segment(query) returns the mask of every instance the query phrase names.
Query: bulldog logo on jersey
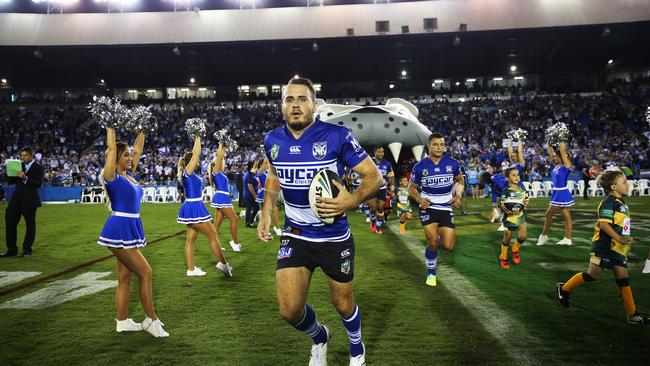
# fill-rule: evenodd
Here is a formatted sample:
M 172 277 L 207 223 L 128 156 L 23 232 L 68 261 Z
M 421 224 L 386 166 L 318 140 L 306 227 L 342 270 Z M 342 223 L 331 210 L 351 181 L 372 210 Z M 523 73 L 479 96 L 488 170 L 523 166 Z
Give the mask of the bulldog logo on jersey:
M 423 173 L 422 171 L 423 176 L 428 176 L 428 169 L 423 169 Z
M 327 144 L 326 140 L 321 142 L 317 142 L 313 143 L 312 152 L 313 155 L 315 159 L 321 160 L 326 156 L 327 152 Z
M 446 172 L 448 173 L 452 173 L 452 166 L 446 166 L 445 169 L 446 167 Z
M 274 160 L 277 158 L 279 151 L 279 145 L 275 144 L 272 146 L 271 153 L 271 159 Z

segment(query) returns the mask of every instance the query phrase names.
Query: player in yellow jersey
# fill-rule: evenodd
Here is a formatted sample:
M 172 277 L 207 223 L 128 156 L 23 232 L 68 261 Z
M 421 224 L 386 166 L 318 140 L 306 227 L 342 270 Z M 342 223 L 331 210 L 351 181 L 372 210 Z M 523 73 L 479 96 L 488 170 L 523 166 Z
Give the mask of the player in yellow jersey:
M 576 287 L 588 282 L 595 281 L 603 269 L 609 269 L 613 271 L 627 314 L 626 319 L 628 324 L 650 325 L 650 317 L 637 312 L 630 286 L 628 270 L 627 255 L 633 241 L 631 234 L 631 219 L 629 209 L 623 199 L 628 195 L 628 185 L 627 180 L 623 172 L 619 170 L 607 170 L 598 177 L 598 182 L 608 194 L 599 205 L 597 211 L 597 219 L 592 240 L 592 250 L 588 272 L 579 272 L 565 283 L 560 282 L 556 285 L 559 302 L 565 307 L 569 307 L 570 293 Z
M 499 259 L 500 266 L 505 269 L 509 269 L 508 256 L 508 251 L 513 232 L 517 232 L 517 238 L 512 248 L 512 260 L 513 264 L 520 264 L 520 258 L 519 250 L 525 241 L 527 236 L 527 230 L 524 211 L 528 204 L 528 196 L 525 188 L 519 186 L 520 178 L 518 169 L 514 167 L 506 169 L 504 174 L 509 184 L 502 192 L 499 204 L 499 206 L 504 213 L 502 223 L 505 228 Z
M 399 186 L 397 192 L 397 197 L 398 201 L 397 206 L 398 214 L 400 218 L 400 232 L 402 235 L 406 235 L 406 226 L 408 222 L 412 216 L 412 210 L 409 199 L 408 184 L 408 180 L 406 176 L 402 176 L 399 181 Z

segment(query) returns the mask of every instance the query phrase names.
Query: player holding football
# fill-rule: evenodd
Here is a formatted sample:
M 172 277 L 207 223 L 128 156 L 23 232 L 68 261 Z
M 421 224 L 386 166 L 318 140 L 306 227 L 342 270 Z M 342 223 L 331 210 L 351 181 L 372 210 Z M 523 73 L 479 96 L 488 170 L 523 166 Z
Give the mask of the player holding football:
M 341 317 L 349 336 L 350 365 L 365 365 L 365 349 L 361 337 L 361 315 L 353 295 L 353 282 L 355 249 L 345 212 L 356 207 L 362 202 L 373 196 L 381 184 L 381 177 L 376 166 L 348 129 L 344 127 L 323 122 L 315 118 L 315 94 L 311 80 L 297 77 L 289 81 L 282 93 L 282 110 L 286 125 L 267 134 L 263 143 L 271 166 L 267 177 L 264 209 L 258 228 L 258 238 L 266 242 L 269 238 L 270 218 L 271 210 L 276 204 L 280 189 L 284 197 L 286 213 L 285 226 L 277 258 L 276 289 L 281 317 L 296 329 L 307 334 L 313 341 L 309 365 L 327 365 L 326 355 L 330 332 L 328 328 L 318 322 L 315 312 L 306 302 L 312 273 L 319 266 L 327 276 L 332 302 Z M 326 224 L 319 220 L 309 206 L 309 187 L 314 174 L 323 169 L 330 169 L 342 175 L 339 167 L 347 166 L 359 174 L 362 180 L 360 187 L 353 193 L 348 192 L 342 184 L 331 181 L 339 190 L 338 196 L 332 199 L 322 198 L 317 205 L 319 215 L 323 217 L 341 217 L 332 224 Z
M 437 249 L 440 243 L 445 250 L 451 251 L 455 245 L 456 233 L 451 205 L 458 208 L 464 191 L 464 180 L 459 162 L 454 159 L 444 155 L 446 147 L 444 136 L 434 133 L 429 136 L 428 143 L 429 156 L 416 164 L 413 168 L 409 188 L 409 193 L 418 203 L 420 207 L 420 218 L 427 240 L 427 247 L 425 251 L 425 257 L 428 271 L 426 284 L 430 286 L 436 286 Z
M 505 228 L 499 259 L 500 266 L 505 269 L 509 269 L 508 256 L 508 251 L 513 232 L 517 232 L 517 238 L 512 249 L 512 260 L 513 264 L 520 264 L 520 258 L 519 250 L 527 238 L 527 233 L 524 210 L 528 204 L 528 196 L 526 190 L 519 185 L 520 177 L 518 169 L 514 167 L 506 169 L 505 175 L 510 185 L 502 191 L 500 202 L 501 210 L 505 213 L 502 222 Z

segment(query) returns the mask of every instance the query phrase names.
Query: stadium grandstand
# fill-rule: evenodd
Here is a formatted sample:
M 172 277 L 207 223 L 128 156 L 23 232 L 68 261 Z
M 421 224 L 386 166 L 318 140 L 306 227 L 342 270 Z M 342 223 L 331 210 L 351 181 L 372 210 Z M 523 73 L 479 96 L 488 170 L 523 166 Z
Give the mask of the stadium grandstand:
M 242 253 L 225 252 L 235 269 L 234 278 L 185 278 L 182 259 L 185 228 L 173 222 L 185 197 L 178 173 L 179 157 L 190 151 L 195 140 L 184 128 L 193 117 L 207 120 L 197 172 L 202 181 L 201 199 L 208 207 L 216 191 L 209 175 L 219 144 L 212 134 L 226 129 L 239 148 L 226 154 L 223 168 L 236 215 L 243 217 L 246 175 L 266 157 L 260 147 L 269 133 L 288 124 L 283 115 L 283 89 L 292 78 L 310 78 L 319 101 L 342 106 L 382 107 L 397 99 L 418 109 L 414 117 L 431 132 L 445 136 L 446 154 L 477 175 L 478 197 L 465 185 L 466 205 L 456 212 L 457 250 L 441 255 L 437 288 L 424 287 L 422 253 L 427 242 L 415 204 L 408 234 L 400 234 L 395 197 L 386 199 L 386 229 L 380 238 L 367 228 L 362 206 L 347 213 L 357 247 L 356 298 L 363 313 L 364 354 L 370 365 L 482 364 L 521 365 L 647 364 L 650 328 L 625 325 L 626 295 L 614 291 L 609 274 L 573 295 L 571 309 L 559 307 L 555 283 L 588 267 L 590 253 L 599 203 L 611 191 L 597 180 L 604 171 L 622 171 L 627 180 L 634 240 L 628 262 L 637 307 L 650 313 L 650 274 L 640 274 L 644 263 L 650 273 L 650 0 L 0 0 L 0 207 L 7 220 L 0 220 L 0 245 L 8 240 L 10 202 L 17 189 L 9 165 L 28 146 L 43 171 L 34 258 L 0 259 L 1 364 L 126 364 L 285 365 L 308 364 L 310 344 L 277 316 L 274 281 L 277 246 L 265 244 L 239 219 Z M 153 267 L 155 305 L 171 336 L 162 343 L 140 334 L 133 338 L 111 331 L 116 268 L 104 249 L 94 244 L 110 211 L 102 171 L 106 167 L 107 131 L 94 119 L 89 106 L 103 97 L 116 98 L 126 107 L 148 106 L 158 129 L 146 135 L 142 157 L 131 178 L 143 187 L 142 214 L 150 245 L 143 252 Z M 516 163 L 508 152 L 510 130 L 526 129 L 520 175 L 531 201 L 527 213 L 529 243 L 521 249 L 526 261 L 506 274 L 496 261 L 502 235 L 490 218 L 494 211 L 492 175 L 503 174 Z M 568 127 L 567 151 L 571 166 L 566 186 L 577 202 L 573 210 L 573 246 L 536 246 L 533 239 L 545 235 L 556 163 L 547 148 L 550 126 L 561 123 Z M 311 294 L 318 318 L 335 332 L 328 356 L 331 365 L 348 363 L 348 339 L 323 291 L 329 278 L 315 271 Z M 408 176 L 429 152 L 399 144 L 398 155 L 387 148 L 386 156 L 397 178 Z M 214 263 L 199 235 L 197 262 Z M 215 228 L 223 248 L 231 232 Z M 135 137 L 118 131 L 118 140 L 133 144 Z M 376 147 L 362 142 L 370 156 Z M 133 301 L 131 313 L 142 313 Z

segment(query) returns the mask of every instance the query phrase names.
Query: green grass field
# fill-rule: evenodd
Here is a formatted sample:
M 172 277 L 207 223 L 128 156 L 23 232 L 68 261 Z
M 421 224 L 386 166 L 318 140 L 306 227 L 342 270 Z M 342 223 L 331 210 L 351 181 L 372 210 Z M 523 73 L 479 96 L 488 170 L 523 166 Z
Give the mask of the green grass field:
M 439 255 L 438 288 L 425 287 L 424 240 L 418 219 L 411 221 L 407 237 L 400 236 L 394 215 L 381 237 L 371 233 L 361 214 L 351 214 L 350 220 L 357 247 L 355 293 L 363 318 L 362 330 L 369 365 L 508 365 L 512 364 L 647 365 L 650 329 L 627 325 L 612 273 L 606 271 L 597 282 L 576 289 L 572 296 L 572 307 L 564 310 L 555 299 L 555 282 L 563 281 L 587 266 L 597 200 L 577 199 L 574 208 L 574 246 L 568 247 L 553 245 L 538 247 L 533 244 L 540 232 L 547 199 L 533 200 L 528 213 L 529 242 L 522 248 L 522 264 L 503 271 L 497 264 L 501 235 L 488 220 L 489 200 L 469 200 L 470 216 L 457 216 L 457 245 L 454 252 Z M 183 252 L 184 234 L 148 245 L 143 251 L 154 271 L 155 308 L 171 337 L 157 340 L 145 333 L 117 334 L 114 329 L 114 289 L 110 281 L 101 291 L 75 298 L 80 286 L 70 285 L 67 295 L 53 292 L 58 282 L 93 272 L 111 272 L 97 280 L 115 281 L 115 260 L 111 258 L 31 286 L 0 296 L 0 365 L 305 365 L 308 361 L 311 340 L 284 323 L 277 313 L 274 283 L 274 267 L 279 241 L 267 244 L 257 241 L 254 229 L 244 228 L 240 221 L 239 229 L 243 252 L 235 253 L 229 249 L 227 225 L 219 236 L 234 270 L 234 278 L 224 278 L 216 269 L 205 238 L 200 236 L 196 252 L 196 263 L 209 273 L 204 277 L 186 278 Z M 46 205 L 37 212 L 37 238 L 32 258 L 0 258 L 0 283 L 15 271 L 41 272 L 40 274 L 0 287 L 1 292 L 111 254 L 95 242 L 109 211 L 102 205 Z M 630 279 L 639 310 L 650 312 L 650 275 L 641 275 L 641 267 L 650 247 L 650 197 L 628 199 L 633 218 L 632 231 L 636 240 L 630 256 Z M 312 282 L 309 300 L 319 317 L 333 332 L 328 358 L 330 365 L 348 365 L 347 336 L 330 301 L 324 275 L 317 269 Z M 185 229 L 175 222 L 178 204 L 147 204 L 142 207 L 142 217 L 149 242 Z M 133 277 L 130 316 L 139 322 L 144 315 L 137 301 L 137 280 Z M 40 309 L 12 309 L 8 304 L 29 303 L 29 299 L 45 304 L 61 299 L 62 303 Z M 556 221 L 549 242 L 554 243 L 563 236 L 563 224 Z M 4 220 L 0 220 L 0 245 L 4 246 Z M 25 228 L 23 222 L 19 227 L 19 248 Z

